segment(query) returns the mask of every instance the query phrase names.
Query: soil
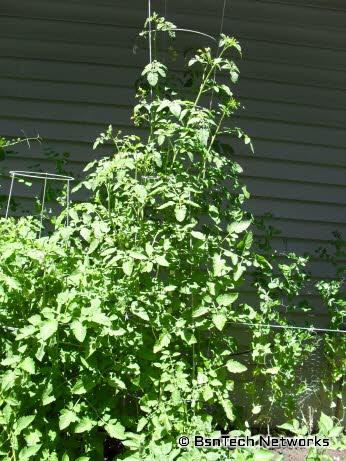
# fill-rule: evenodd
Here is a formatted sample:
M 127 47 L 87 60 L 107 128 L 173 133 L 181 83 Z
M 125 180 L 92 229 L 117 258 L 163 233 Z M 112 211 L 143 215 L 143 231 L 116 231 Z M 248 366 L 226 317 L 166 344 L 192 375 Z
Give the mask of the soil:
M 284 458 L 284 461 L 304 461 L 306 458 L 308 451 L 309 450 L 303 449 L 294 449 L 284 448 L 286 449 L 281 449 L 277 450 L 278 453 L 283 454 Z M 334 461 L 346 461 L 346 450 L 327 450 L 326 449 L 325 454 L 329 455 L 333 460 Z

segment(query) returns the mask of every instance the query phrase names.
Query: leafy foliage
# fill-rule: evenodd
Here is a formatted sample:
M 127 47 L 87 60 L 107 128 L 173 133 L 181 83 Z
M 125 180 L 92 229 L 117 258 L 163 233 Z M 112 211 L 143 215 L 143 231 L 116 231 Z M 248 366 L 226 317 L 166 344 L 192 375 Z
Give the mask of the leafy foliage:
M 335 334 L 331 333 L 326 335 L 324 346 L 324 357 L 328 366 L 323 382 L 324 388 L 331 403 L 330 407 L 335 409 L 335 414 L 338 419 L 343 420 L 345 416 L 345 407 L 344 400 L 346 384 L 345 382 L 346 370 L 346 339 L 345 334 Z M 330 281 L 321 281 L 317 283 L 317 287 L 328 309 L 330 316 L 330 325 L 332 329 L 339 330 L 344 329 L 346 313 L 346 299 L 344 293 L 342 293 L 343 282 L 339 280 L 334 280 Z
M 170 85 L 167 67 L 155 59 L 144 69 L 133 118 L 135 124 L 148 130 L 148 139 L 114 132 L 111 126 L 95 141 L 95 148 L 101 144 L 112 145 L 113 154 L 87 166 L 88 176 L 81 186 L 90 192 L 91 200 L 71 206 L 69 226 L 65 226 L 64 212 L 56 221 L 54 233 L 37 239 L 39 224 L 32 218 L 1 220 L 0 245 L 0 357 L 1 361 L 0 422 L 0 447 L 2 460 L 104 460 L 105 440 L 121 441 L 125 449 L 122 459 L 134 460 L 189 459 L 271 459 L 269 452 L 180 450 L 174 441 L 179 434 L 212 434 L 218 431 L 245 427 L 245 419 L 236 404 L 236 394 L 244 389 L 253 400 L 252 418 L 256 421 L 262 410 L 258 397 L 258 381 L 271 388 L 270 406 L 281 402 L 285 411 L 291 412 L 296 382 L 296 363 L 312 350 L 311 335 L 287 331 L 272 338 L 260 324 L 273 321 L 285 326 L 285 313 L 279 309 L 284 299 L 296 310 L 294 300 L 305 282 L 305 259 L 291 255 L 274 265 L 253 249 L 252 216 L 242 210 L 249 193 L 238 177 L 243 168 L 230 156 L 224 140 L 237 139 L 252 147 L 249 136 L 231 123 L 232 116 L 241 106 L 233 95 L 233 85 L 238 79 L 238 67 L 231 58 L 233 53 L 240 54 L 239 42 L 222 34 L 219 53 L 215 58 L 210 49 L 200 49 L 187 65 L 197 68 L 200 79 L 196 94 L 185 100 Z M 252 340 L 252 364 L 243 364 L 240 343 L 234 321 L 254 324 Z M 252 271 L 259 301 L 258 306 L 250 306 L 241 298 L 248 271 Z M 173 33 L 173 26 L 154 15 L 154 26 Z M 227 83 L 219 83 L 215 77 L 220 71 L 227 76 Z

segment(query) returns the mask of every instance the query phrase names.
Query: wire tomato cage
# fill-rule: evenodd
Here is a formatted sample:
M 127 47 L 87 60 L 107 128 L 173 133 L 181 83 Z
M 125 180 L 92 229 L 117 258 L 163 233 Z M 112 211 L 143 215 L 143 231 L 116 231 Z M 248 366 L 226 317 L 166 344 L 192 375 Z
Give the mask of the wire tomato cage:
M 65 181 L 67 186 L 66 201 L 66 226 L 69 222 L 70 190 L 70 182 L 74 180 L 74 177 L 55 174 L 27 171 L 10 171 L 11 178 L 11 183 L 6 212 L 6 218 L 8 217 L 11 198 L 13 193 L 14 181 L 16 177 L 21 178 L 25 178 L 44 179 L 44 185 L 42 203 L 40 215 L 41 226 L 39 235 L 41 235 L 45 202 L 46 187 L 48 180 L 57 181 Z M 319 328 L 312 326 L 308 327 L 304 327 L 292 325 L 286 325 L 259 323 L 255 323 L 238 321 L 230 321 L 231 324 L 246 327 L 267 328 L 275 330 L 284 330 L 288 329 L 305 331 L 313 333 L 331 333 L 346 334 L 346 330 L 325 328 Z M 163 31 L 151 28 L 151 17 L 152 13 L 151 4 L 151 0 L 148 0 L 148 11 L 147 15 L 148 23 L 148 38 L 149 60 L 152 64 L 152 34 Z M 175 28 L 173 32 L 180 32 L 198 35 L 208 39 L 218 44 L 218 40 L 213 36 L 197 30 L 181 28 Z M 223 0 L 223 4 L 220 28 L 220 36 L 223 32 L 224 23 L 227 0 Z M 17 332 L 20 328 L 0 326 L 0 329 Z M 167 0 L 165 0 L 165 17 L 167 13 Z M 147 176 L 145 179 L 154 179 L 154 177 Z
M 308 327 L 303 327 L 292 325 L 266 324 L 267 323 L 253 323 L 249 322 L 233 321 L 232 324 L 242 327 L 268 328 L 274 330 L 286 330 L 284 329 L 305 331 L 313 333 L 333 333 L 346 334 L 346 330 L 326 328 L 320 328 L 312 326 Z M 149 60 L 151 64 L 153 60 L 152 51 L 152 33 L 165 32 L 162 30 L 153 29 L 151 23 L 152 9 L 151 0 L 148 0 L 148 9 L 147 13 L 148 29 L 148 38 Z M 174 28 L 173 31 L 193 34 L 201 36 L 210 40 L 217 44 L 217 48 L 219 49 L 218 40 L 213 36 L 197 30 L 181 28 Z M 227 3 L 227 0 L 223 0 L 223 4 L 220 25 L 220 35 L 223 33 L 225 16 Z M 167 14 L 167 0 L 165 0 L 165 18 Z M 216 76 L 214 73 L 214 79 Z M 151 177 L 147 177 L 148 180 Z M 211 102 L 212 104 L 212 97 Z
M 151 64 L 153 59 L 152 56 L 152 34 L 159 32 L 165 32 L 163 30 L 153 29 L 151 24 L 152 10 L 151 0 L 148 0 L 148 10 L 147 14 L 148 28 L 148 34 L 149 56 L 149 61 Z M 192 34 L 201 36 L 210 40 L 217 44 L 218 42 L 217 38 L 204 32 L 198 30 L 183 28 L 174 28 L 172 32 L 180 32 Z M 223 28 L 226 8 L 227 0 L 223 0 L 223 5 L 221 18 L 220 31 L 220 35 L 223 31 Z M 165 0 L 165 18 L 167 14 L 167 0 Z
M 65 182 L 66 186 L 66 199 L 65 203 L 66 219 L 66 226 L 68 226 L 69 222 L 70 195 L 71 191 L 70 183 L 75 179 L 71 176 L 61 175 L 52 173 L 44 172 L 29 171 L 19 170 L 14 170 L 9 172 L 11 179 L 10 189 L 7 204 L 5 218 L 7 219 L 9 215 L 10 209 L 10 205 L 13 193 L 15 183 L 15 179 L 27 178 L 43 180 L 43 189 L 41 206 L 40 215 L 40 224 L 39 239 L 42 234 L 44 212 L 46 201 L 47 182 L 50 181 Z

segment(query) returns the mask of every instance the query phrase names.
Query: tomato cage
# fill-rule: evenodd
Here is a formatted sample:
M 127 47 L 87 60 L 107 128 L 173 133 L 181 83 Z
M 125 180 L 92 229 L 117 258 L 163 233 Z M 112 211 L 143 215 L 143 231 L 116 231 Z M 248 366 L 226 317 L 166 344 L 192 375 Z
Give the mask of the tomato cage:
M 69 213 L 70 201 L 71 187 L 70 183 L 75 179 L 71 176 L 68 176 L 51 173 L 44 172 L 28 171 L 18 170 L 14 170 L 9 172 L 11 179 L 10 189 L 7 204 L 5 216 L 6 220 L 8 218 L 10 211 L 10 207 L 11 201 L 13 194 L 16 179 L 20 180 L 24 178 L 43 180 L 43 190 L 41 203 L 40 216 L 40 225 L 39 238 L 41 237 L 42 233 L 44 213 L 46 204 L 47 183 L 50 181 L 64 182 L 66 186 L 66 198 L 65 202 L 66 222 L 67 227 L 69 223 Z
M 153 60 L 152 41 L 152 35 L 159 32 L 165 32 L 165 30 L 159 29 L 153 29 L 151 20 L 152 14 L 152 7 L 151 0 L 148 0 L 147 9 L 148 33 L 149 61 L 151 64 Z M 208 39 L 217 44 L 218 40 L 213 36 L 204 32 L 198 30 L 183 28 L 175 28 L 171 32 L 181 32 L 189 34 L 197 35 Z M 227 0 L 223 0 L 223 5 L 221 17 L 220 34 L 222 34 L 225 15 Z M 167 0 L 165 0 L 164 5 L 165 5 L 164 10 L 165 19 L 168 13 L 167 9 L 168 7 Z

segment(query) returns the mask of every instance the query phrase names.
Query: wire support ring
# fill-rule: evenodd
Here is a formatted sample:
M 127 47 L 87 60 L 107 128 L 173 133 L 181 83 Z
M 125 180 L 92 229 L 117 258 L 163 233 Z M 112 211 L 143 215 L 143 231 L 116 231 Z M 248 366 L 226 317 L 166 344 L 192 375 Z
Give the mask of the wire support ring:
M 43 179 L 61 181 L 73 181 L 74 179 L 73 177 L 51 173 L 43 172 L 30 171 L 18 170 L 14 170 L 9 172 L 11 176 L 32 178 L 35 179 Z
M 341 330 L 324 328 L 308 327 L 302 327 L 291 325 L 266 324 L 262 323 L 239 322 L 234 321 L 230 323 L 232 323 L 241 326 L 247 326 L 260 327 L 276 329 L 282 329 L 301 330 L 310 332 L 331 333 L 335 333 L 346 334 L 346 330 Z

